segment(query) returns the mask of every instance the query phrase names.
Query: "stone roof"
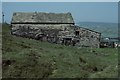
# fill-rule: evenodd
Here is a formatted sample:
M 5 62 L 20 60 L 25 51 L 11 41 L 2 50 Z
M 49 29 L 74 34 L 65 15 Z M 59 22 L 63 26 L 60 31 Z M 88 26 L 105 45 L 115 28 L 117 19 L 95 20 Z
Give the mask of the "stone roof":
M 101 33 L 90 29 L 78 26 L 79 25 L 75 25 L 73 26 L 74 28 L 79 30 L 80 28 L 93 32 L 100 34 L 101 34 Z
M 11 23 L 74 23 L 74 21 L 72 17 L 71 13 L 67 12 L 69 13 L 51 13 L 37 12 L 17 12 L 13 13 L 13 15 Z

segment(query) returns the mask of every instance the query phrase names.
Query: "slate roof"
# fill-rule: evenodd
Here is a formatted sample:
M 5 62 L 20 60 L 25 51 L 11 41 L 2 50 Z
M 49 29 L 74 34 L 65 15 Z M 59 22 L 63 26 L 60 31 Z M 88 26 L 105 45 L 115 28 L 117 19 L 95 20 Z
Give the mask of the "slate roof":
M 13 15 L 11 23 L 74 23 L 74 21 L 72 17 L 71 13 L 67 12 L 69 13 L 51 13 L 37 12 L 17 12 L 13 13 Z

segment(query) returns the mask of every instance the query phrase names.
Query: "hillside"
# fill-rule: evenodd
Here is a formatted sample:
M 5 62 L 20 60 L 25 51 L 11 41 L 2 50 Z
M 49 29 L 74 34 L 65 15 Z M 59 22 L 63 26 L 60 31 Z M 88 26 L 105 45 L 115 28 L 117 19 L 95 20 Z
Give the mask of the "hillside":
M 2 24 L 0 22 L 0 59 L 2 59 Z M 0 77 L 2 77 L 2 60 L 0 60 Z
M 81 26 L 82 27 L 83 27 L 93 30 L 97 31 L 101 33 L 102 33 L 102 37 L 112 37 L 113 38 L 118 37 L 118 24 L 116 23 L 110 23 L 96 22 L 78 22 L 77 24 Z
M 3 78 L 14 78 L 12 77 L 19 78 L 63 78 L 113 78 L 117 77 L 118 68 L 117 63 L 118 65 L 118 58 L 117 49 L 113 48 L 89 48 L 79 48 L 70 46 L 66 46 L 57 44 L 52 44 L 47 42 L 43 42 L 31 39 L 19 37 L 14 36 L 10 35 L 10 31 L 8 25 L 4 24 L 3 27 L 3 36 L 2 41 L 3 39 L 2 46 L 2 56 L 3 62 L 2 67 L 3 65 L 3 70 L 2 74 Z

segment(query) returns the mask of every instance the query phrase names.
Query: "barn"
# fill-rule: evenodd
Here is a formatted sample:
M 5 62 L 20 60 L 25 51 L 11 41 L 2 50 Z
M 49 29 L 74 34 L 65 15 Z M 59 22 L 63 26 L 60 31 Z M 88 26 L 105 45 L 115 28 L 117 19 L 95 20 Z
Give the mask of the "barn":
M 13 16 L 11 22 L 11 34 L 24 37 L 31 38 L 43 41 L 47 41 L 53 43 L 61 44 L 66 45 L 70 45 L 84 47 L 94 47 L 98 48 L 100 44 L 100 41 L 101 33 L 88 29 L 80 27 L 76 25 L 71 14 L 72 13 L 54 13 L 36 12 L 16 12 L 12 14 L 14 15 Z

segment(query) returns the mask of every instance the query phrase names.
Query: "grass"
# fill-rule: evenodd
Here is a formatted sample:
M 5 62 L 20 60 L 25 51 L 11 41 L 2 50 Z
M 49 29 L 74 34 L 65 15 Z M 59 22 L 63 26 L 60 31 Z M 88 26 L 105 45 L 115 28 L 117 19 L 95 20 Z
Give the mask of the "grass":
M 2 74 L 3 78 L 47 78 L 91 78 L 116 78 L 118 75 L 118 54 L 117 50 L 119 49 L 111 48 L 79 48 L 71 46 L 67 46 L 56 44 L 52 44 L 47 42 L 43 42 L 31 39 L 13 36 L 14 35 L 10 35 L 10 31 L 8 26 L 9 25 L 5 24 L 3 26 L 3 36 L 2 40 L 3 40 L 2 44 L 2 48 L 3 70 Z
M 1 32 L 2 28 L 2 25 L 0 23 L 0 59 L 2 59 L 2 30 Z M 2 78 L 2 60 L 0 60 L 0 78 Z

